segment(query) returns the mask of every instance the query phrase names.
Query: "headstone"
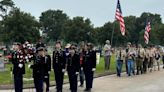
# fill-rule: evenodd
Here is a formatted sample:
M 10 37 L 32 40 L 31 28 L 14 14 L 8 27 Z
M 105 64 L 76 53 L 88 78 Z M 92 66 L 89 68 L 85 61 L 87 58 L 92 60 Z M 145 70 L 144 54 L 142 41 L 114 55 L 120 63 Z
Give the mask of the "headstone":
M 4 71 L 5 69 L 5 65 L 2 59 L 0 59 L 0 71 Z

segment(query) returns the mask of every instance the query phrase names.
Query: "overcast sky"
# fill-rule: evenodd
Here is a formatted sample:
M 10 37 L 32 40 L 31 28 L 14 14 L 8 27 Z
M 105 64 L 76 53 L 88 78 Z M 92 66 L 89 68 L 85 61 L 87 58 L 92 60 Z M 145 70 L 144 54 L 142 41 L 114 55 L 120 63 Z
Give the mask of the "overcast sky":
M 78 16 L 82 16 L 86 18 L 90 18 L 90 19 L 95 27 L 100 26 L 109 21 L 113 21 L 114 19 L 117 1 L 118 0 L 13 0 L 16 6 L 20 8 L 23 11 L 30 13 L 38 19 L 41 14 L 41 12 L 45 11 L 49 9 L 58 9 L 63 10 L 66 14 L 72 18 L 73 17 Z M 123 12 L 123 16 L 127 16 L 132 15 L 139 16 L 144 12 L 148 12 L 160 14 L 163 20 L 164 20 L 164 0 L 120 0 L 121 4 L 122 12 Z

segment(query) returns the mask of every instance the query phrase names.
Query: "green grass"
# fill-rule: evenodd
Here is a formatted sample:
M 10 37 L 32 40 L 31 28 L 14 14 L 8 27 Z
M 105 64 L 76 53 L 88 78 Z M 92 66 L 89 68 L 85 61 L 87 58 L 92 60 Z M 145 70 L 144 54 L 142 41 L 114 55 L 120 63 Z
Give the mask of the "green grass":
M 2 72 L 0 72 L 0 85 L 5 84 L 10 84 L 12 82 L 13 84 L 13 80 L 11 80 L 10 67 L 12 67 L 12 64 L 6 64 L 6 71 Z M 102 56 L 100 59 L 100 63 L 97 65 L 96 70 L 96 74 L 103 74 L 105 72 L 104 69 L 104 59 Z M 111 73 L 115 73 L 116 71 L 116 66 L 114 54 L 111 59 L 111 65 L 109 73 L 110 72 Z M 25 73 L 24 78 L 31 78 L 32 76 L 32 69 L 28 69 L 27 66 L 28 66 L 26 63 L 26 75 Z M 54 81 L 55 77 L 54 79 L 54 73 L 55 72 L 51 71 L 50 76 L 50 81 Z M 33 81 L 24 81 L 25 84 L 33 83 Z M 65 78 L 66 80 L 68 76 L 65 76 Z M 124 68 L 123 69 L 124 71 Z

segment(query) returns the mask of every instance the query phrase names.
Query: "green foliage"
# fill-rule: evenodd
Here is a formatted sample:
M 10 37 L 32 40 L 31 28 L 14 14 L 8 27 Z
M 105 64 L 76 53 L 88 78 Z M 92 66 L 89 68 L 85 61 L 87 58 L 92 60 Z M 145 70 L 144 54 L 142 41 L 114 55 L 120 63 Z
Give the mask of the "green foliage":
M 3 41 L 8 42 L 23 42 L 27 40 L 32 42 L 36 42 L 36 41 L 39 37 L 39 24 L 35 19 L 34 17 L 27 13 L 25 13 L 21 11 L 17 8 L 14 8 L 6 17 L 3 21 L 4 28 L 3 26 L 2 29 L 3 27 L 2 34 L 3 32 L 2 38 L 3 36 Z
M 0 14 L 0 15 L 3 19 L 6 15 L 9 9 L 9 8 L 13 8 L 14 6 L 14 2 L 11 0 L 4 0 L 0 1 L 0 10 L 2 14 Z
M 66 31 L 66 26 L 65 26 L 69 18 L 68 17 L 65 13 L 62 12 L 64 11 L 58 10 L 48 10 L 44 12 L 43 12 L 40 17 L 40 22 L 42 26 L 43 31 L 48 34 L 48 39 L 51 40 L 55 40 L 62 39 L 65 37 L 61 34 L 66 32 L 63 31 Z
M 82 17 L 74 17 L 71 21 L 70 19 L 67 25 L 67 30 L 65 35 L 66 39 L 65 39 L 67 42 L 71 42 L 72 41 L 77 43 L 81 41 L 92 41 L 91 37 L 92 35 L 93 26 L 92 26 L 90 21 L 89 19 L 85 19 Z
M 52 42 L 57 40 L 61 40 L 65 42 L 74 42 L 79 43 L 80 41 L 91 42 L 95 43 L 97 45 L 103 45 L 107 39 L 111 41 L 112 35 L 112 31 L 114 31 L 113 33 L 113 37 L 112 46 L 117 46 L 124 45 L 128 42 L 132 42 L 134 44 L 139 44 L 137 43 L 145 44 L 143 36 L 144 34 L 146 23 L 147 20 L 150 20 L 152 29 L 150 33 L 150 44 L 155 44 L 164 45 L 164 40 L 163 36 L 164 34 L 163 29 L 164 31 L 164 25 L 162 22 L 161 16 L 158 14 L 154 14 L 147 12 L 142 13 L 140 17 L 132 16 L 128 16 L 124 17 L 125 24 L 126 30 L 126 35 L 122 37 L 120 30 L 119 22 L 115 20 L 116 21 L 110 22 L 110 21 L 104 24 L 103 26 L 94 28 L 92 23 L 91 23 L 90 19 L 78 16 L 79 17 L 69 18 L 68 15 L 61 10 L 49 10 L 42 12 L 41 16 L 40 17 L 39 22 L 35 20 L 35 18 L 29 14 L 21 11 L 20 9 L 16 8 L 15 9 L 14 2 L 11 0 L 1 0 L 0 3 L 0 16 L 2 17 L 2 21 L 0 21 L 0 41 L 3 42 L 10 42 L 17 41 L 22 42 L 26 40 L 28 40 L 34 42 L 38 39 L 39 35 L 39 30 L 43 30 L 44 35 L 46 42 Z

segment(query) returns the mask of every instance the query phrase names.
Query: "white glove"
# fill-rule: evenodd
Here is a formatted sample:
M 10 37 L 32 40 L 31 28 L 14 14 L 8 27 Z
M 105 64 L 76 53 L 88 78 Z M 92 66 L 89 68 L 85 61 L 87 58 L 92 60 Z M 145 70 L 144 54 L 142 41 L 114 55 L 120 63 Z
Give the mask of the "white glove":
M 97 69 L 93 68 L 92 71 L 95 71 Z
M 80 74 L 78 73 L 80 72 L 76 72 L 76 75 Z
M 19 64 L 18 67 L 21 68 L 23 67 L 23 64 Z
M 27 55 L 25 58 L 26 59 L 28 59 Z
M 65 71 L 65 69 L 62 69 L 63 74 Z
M 29 64 L 28 67 L 29 69 L 31 66 L 31 64 Z
M 80 69 L 83 70 L 83 68 Z
M 66 53 L 66 56 L 70 55 L 68 54 L 70 53 Z
M 66 72 L 63 74 L 66 76 L 69 74 Z
M 48 76 L 44 76 L 44 78 L 48 78 Z
M 29 59 L 26 59 L 27 62 L 29 62 Z

